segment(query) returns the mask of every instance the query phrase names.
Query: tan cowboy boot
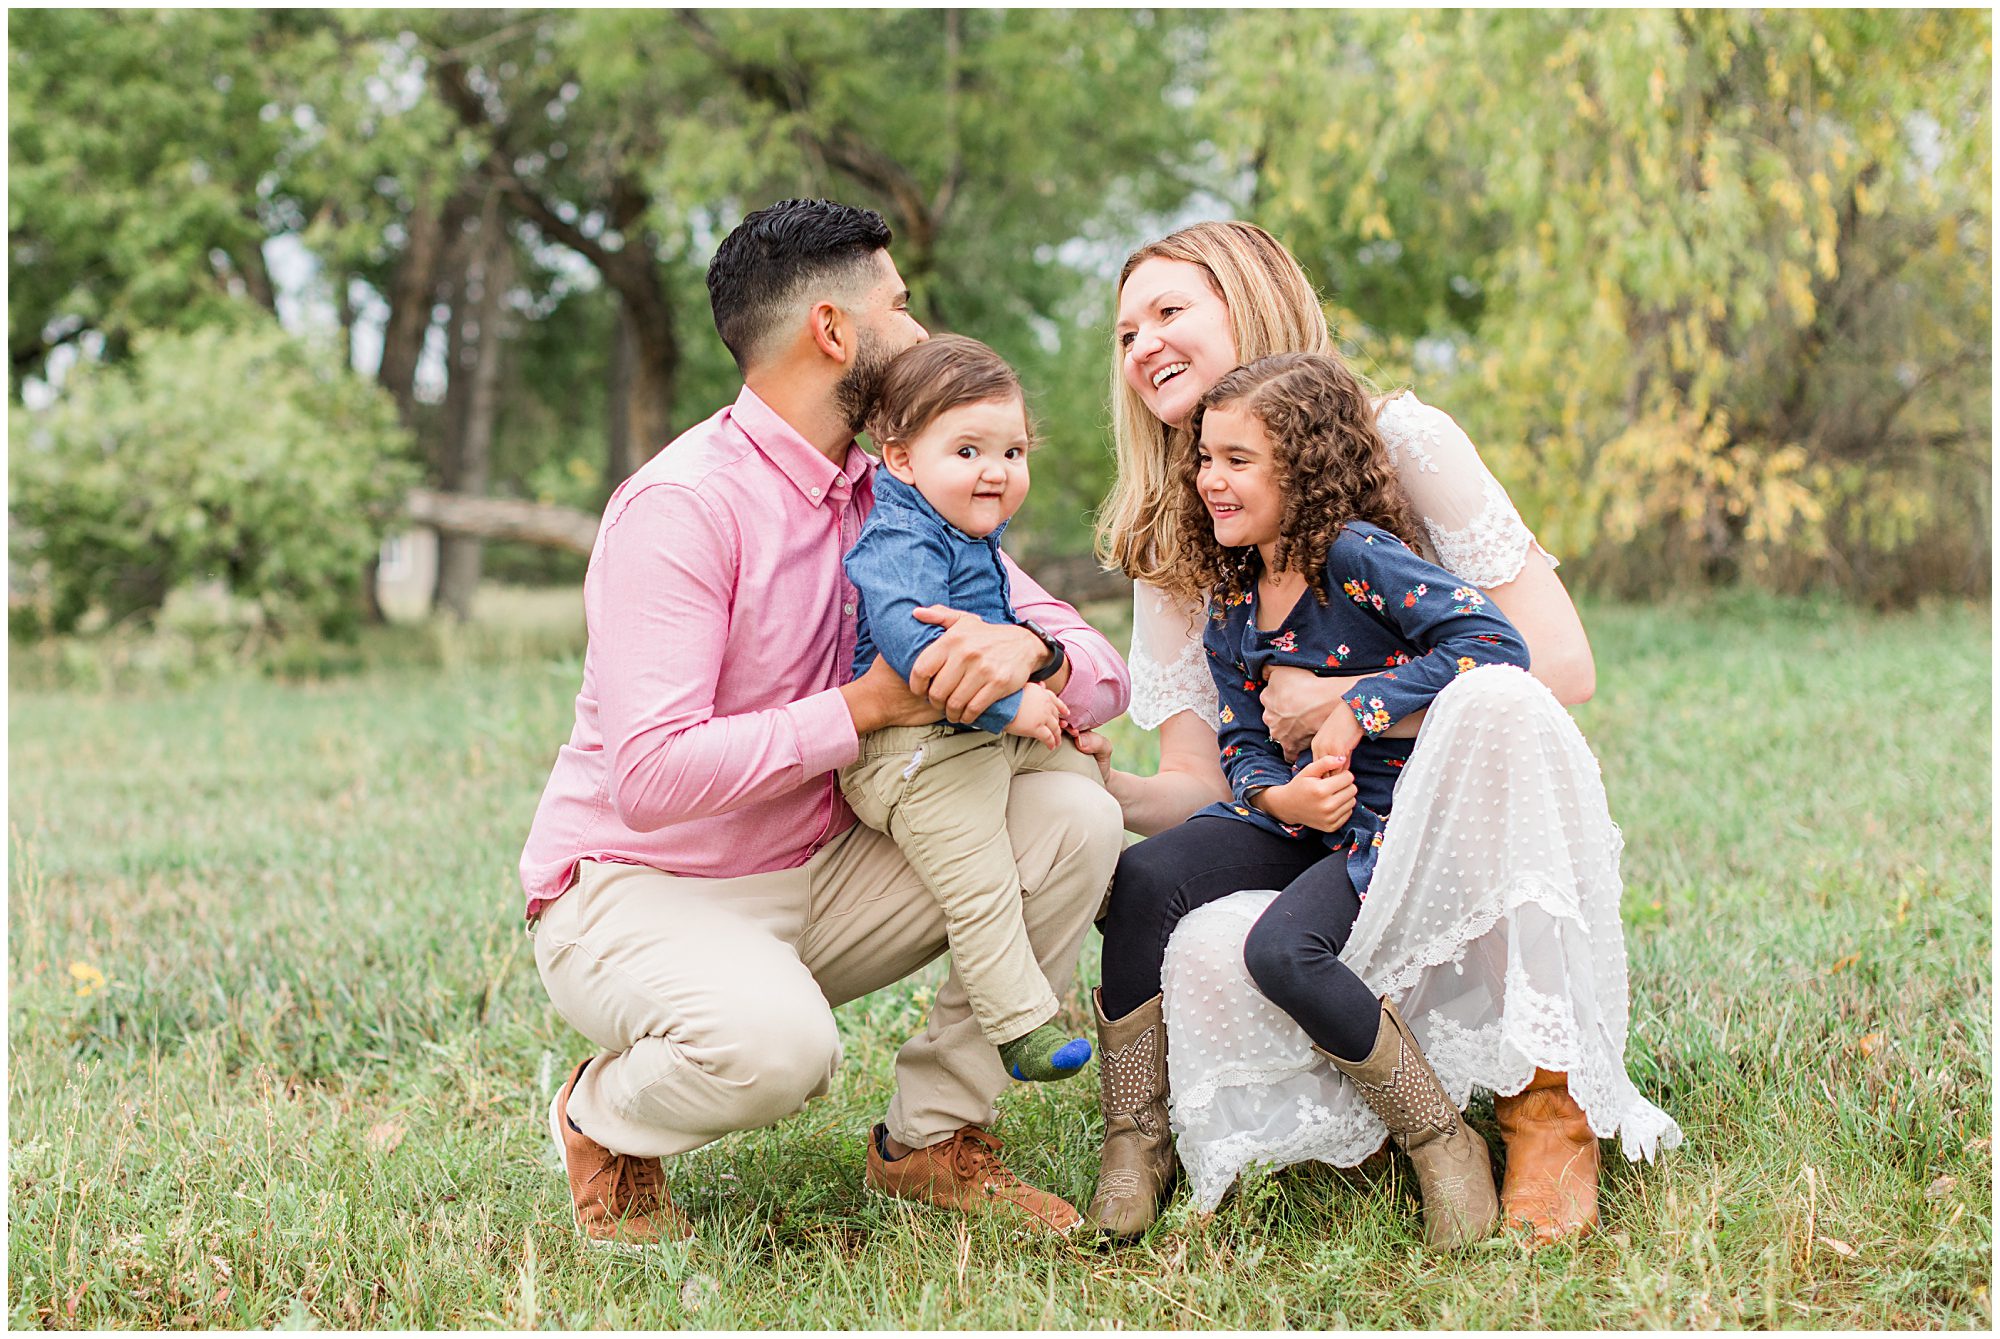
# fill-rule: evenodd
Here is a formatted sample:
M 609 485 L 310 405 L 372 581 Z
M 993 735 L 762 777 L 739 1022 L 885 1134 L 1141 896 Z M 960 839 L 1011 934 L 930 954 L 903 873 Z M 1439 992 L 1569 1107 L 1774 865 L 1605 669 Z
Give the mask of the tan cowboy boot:
M 1162 1013 L 1162 997 L 1157 995 L 1116 1021 L 1104 1016 L 1099 992 L 1093 992 L 1093 1005 L 1097 1015 L 1101 1074 L 1101 1108 L 1105 1131 L 1097 1186 L 1085 1220 L 1101 1233 L 1120 1239 L 1137 1237 L 1153 1223 L 1177 1173 L 1177 1162 L 1167 1118 L 1167 1036 Z
M 1513 1095 L 1495 1095 L 1495 1112 L 1507 1153 L 1501 1203 L 1506 1222 L 1526 1227 L 1537 1247 L 1588 1231 L 1598 1224 L 1597 1195 L 1600 1153 L 1598 1139 L 1568 1089 L 1566 1074 L 1537 1069 L 1524 1091 Z
M 1365 1061 L 1350 1062 L 1315 1048 L 1355 1085 L 1363 1099 L 1387 1127 L 1395 1143 L 1409 1156 L 1417 1173 L 1423 1203 L 1425 1244 L 1435 1249 L 1453 1249 L 1491 1233 L 1499 1217 L 1487 1146 L 1482 1137 L 1468 1126 L 1440 1084 L 1396 1008 L 1384 998 L 1376 1043 Z

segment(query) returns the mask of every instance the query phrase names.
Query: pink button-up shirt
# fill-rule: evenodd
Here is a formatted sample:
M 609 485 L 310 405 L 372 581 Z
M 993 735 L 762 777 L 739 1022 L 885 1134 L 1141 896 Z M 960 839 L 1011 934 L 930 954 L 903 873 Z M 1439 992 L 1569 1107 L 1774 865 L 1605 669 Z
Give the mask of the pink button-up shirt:
M 853 444 L 837 468 L 746 387 L 733 405 L 684 433 L 627 480 L 608 503 L 584 582 L 588 643 L 572 735 L 559 752 L 520 860 L 529 917 L 567 890 L 579 859 L 640 863 L 683 876 L 730 877 L 797 867 L 854 823 L 834 773 L 859 755 L 858 738 L 842 696 L 856 640 L 856 595 L 840 564 L 873 503 L 872 460 Z M 1108 641 L 1008 562 L 1015 608 L 1062 641 L 1072 670 L 1062 695 L 1079 729 L 1100 724 L 1124 712 L 1130 692 L 1126 668 Z

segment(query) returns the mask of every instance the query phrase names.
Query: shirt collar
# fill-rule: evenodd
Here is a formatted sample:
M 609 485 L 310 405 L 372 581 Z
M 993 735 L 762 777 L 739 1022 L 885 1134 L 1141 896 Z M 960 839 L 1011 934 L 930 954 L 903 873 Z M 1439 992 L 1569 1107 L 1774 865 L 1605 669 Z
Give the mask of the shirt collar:
M 885 469 L 878 469 L 875 476 L 874 492 L 877 505 L 917 512 L 958 539 L 969 544 L 983 544 L 992 549 L 998 549 L 1005 529 L 1011 521 L 1004 521 L 985 537 L 975 537 L 967 534 L 946 520 L 916 488 L 903 482 Z
M 815 508 L 828 501 L 837 479 L 846 478 L 850 490 L 867 474 L 871 461 L 853 441 L 849 443 L 844 467 L 837 467 L 746 385 L 732 406 L 731 419 L 767 459 L 771 461 Z

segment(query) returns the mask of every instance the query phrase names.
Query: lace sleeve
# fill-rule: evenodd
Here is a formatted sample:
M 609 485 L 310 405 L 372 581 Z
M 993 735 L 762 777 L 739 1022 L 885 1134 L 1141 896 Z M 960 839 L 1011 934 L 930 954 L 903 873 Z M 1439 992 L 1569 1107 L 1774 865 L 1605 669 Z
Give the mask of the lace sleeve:
M 1490 589 L 1516 579 L 1531 549 L 1554 567 L 1558 560 L 1539 545 L 1504 489 L 1485 466 L 1472 442 L 1451 416 L 1405 392 L 1388 400 L 1378 412 L 1378 427 L 1394 461 L 1404 490 L 1419 516 L 1436 563 L 1475 586 Z
M 1128 664 L 1133 680 L 1129 716 L 1142 729 L 1153 730 L 1181 711 L 1192 711 L 1212 729 L 1219 727 L 1216 692 L 1201 649 L 1201 608 L 1144 582 L 1135 582 L 1132 643 Z

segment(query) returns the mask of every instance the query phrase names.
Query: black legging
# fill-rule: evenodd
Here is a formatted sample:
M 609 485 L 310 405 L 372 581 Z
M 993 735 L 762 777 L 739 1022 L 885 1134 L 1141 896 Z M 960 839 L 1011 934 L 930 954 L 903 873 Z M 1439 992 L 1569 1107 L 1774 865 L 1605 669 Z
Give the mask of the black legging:
M 1159 993 L 1166 944 L 1181 918 L 1196 908 L 1247 888 L 1280 888 L 1284 890 L 1257 921 L 1245 943 L 1245 966 L 1259 991 L 1296 1021 L 1317 1045 L 1344 1059 L 1361 1060 L 1373 1049 L 1381 1010 L 1373 991 L 1338 958 L 1361 906 L 1347 874 L 1345 857 L 1319 843 L 1287 840 L 1247 823 L 1211 816 L 1196 818 L 1126 849 L 1118 863 L 1104 929 L 1102 1004 L 1106 1017 L 1119 1018 Z

